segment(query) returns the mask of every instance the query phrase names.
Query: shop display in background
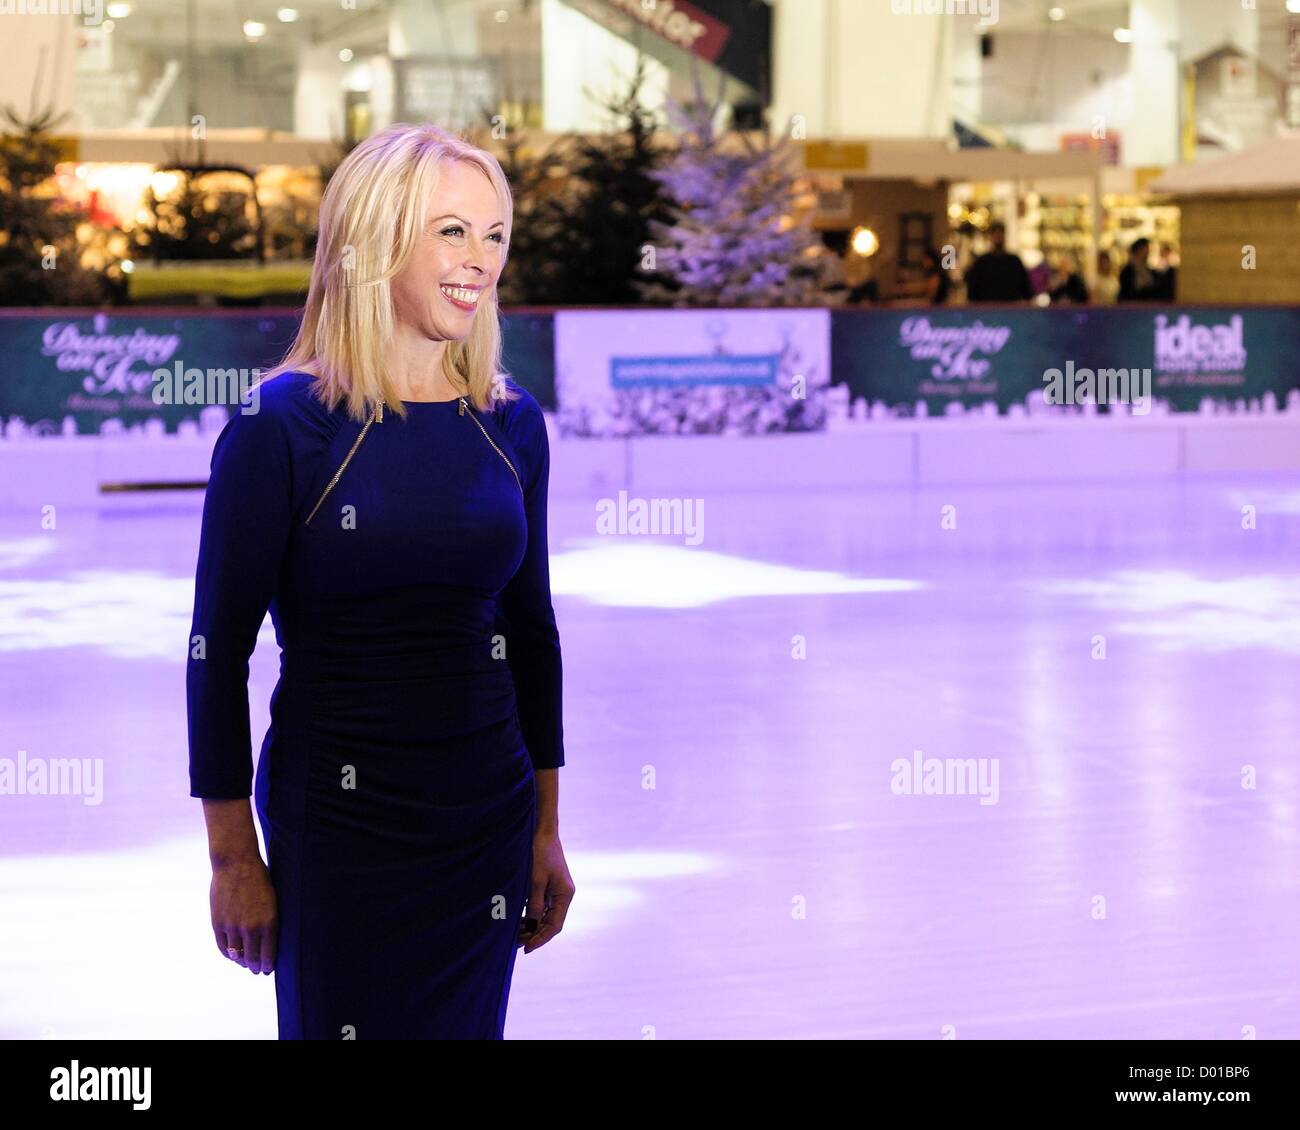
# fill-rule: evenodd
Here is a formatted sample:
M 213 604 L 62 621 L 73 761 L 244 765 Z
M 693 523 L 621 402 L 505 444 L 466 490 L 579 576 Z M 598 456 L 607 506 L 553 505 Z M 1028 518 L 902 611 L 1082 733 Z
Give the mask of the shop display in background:
M 131 230 L 133 260 L 178 261 L 247 259 L 261 261 L 263 257 L 263 223 L 254 174 L 250 170 L 228 166 L 182 165 L 157 169 L 151 178 L 145 196 L 141 221 Z
M 310 263 L 303 257 L 289 263 L 267 264 L 267 248 L 273 241 L 255 172 L 233 166 L 179 165 L 154 171 L 131 233 L 130 297 L 138 302 L 199 297 L 230 303 L 257 303 L 271 295 L 296 295 L 305 290 L 310 274 Z M 274 242 L 282 249 L 300 250 L 308 245 L 307 231 L 292 233 L 282 205 L 275 214 Z
M 1141 236 L 1151 240 L 1153 263 L 1178 266 L 1180 242 L 1180 210 L 1175 204 L 1155 202 L 1142 192 L 1106 193 L 1102 198 L 1101 231 L 1094 248 L 1094 210 L 1087 194 L 1030 190 L 1017 199 L 1013 185 L 969 183 L 953 185 L 949 217 L 957 233 L 955 241 L 960 272 L 964 275 L 973 259 L 987 247 L 987 229 L 998 220 L 1008 225 L 1008 245 L 1018 253 L 1041 285 L 1044 279 L 1076 275 L 1088 284 L 1093 301 L 1104 301 L 1112 286 L 1103 279 L 1097 287 L 1097 256 L 1107 252 L 1114 276 L 1127 259 L 1129 246 Z M 1036 286 L 1039 291 L 1055 289 L 1051 284 Z
M 1008 245 L 1016 244 L 1011 232 L 1016 224 L 1016 199 L 1011 193 L 1011 186 L 974 182 L 960 182 L 951 185 L 948 215 L 951 231 L 948 242 L 953 248 L 953 265 L 948 274 L 952 288 L 949 305 L 961 305 L 967 301 L 965 279 L 976 260 L 992 247 L 988 232 L 996 224 L 1002 224 L 1008 231 Z
M 267 261 L 310 261 L 314 255 L 317 237 L 319 204 L 322 193 L 323 178 L 317 168 L 273 164 L 257 171 L 256 184 L 263 217 L 265 257 Z
M 314 166 L 268 165 L 255 171 L 236 168 L 190 172 L 137 162 L 63 162 L 58 165 L 52 182 L 61 198 L 87 213 L 78 234 L 85 264 L 98 270 L 114 269 L 123 280 L 124 297 L 137 302 L 214 300 L 257 301 L 278 296 L 293 297 L 305 290 L 315 246 L 323 169 Z
M 1109 194 L 1103 195 L 1103 228 L 1099 247 L 1111 253 L 1113 258 L 1123 261 L 1131 244 L 1140 237 L 1148 238 L 1154 246 L 1176 249 L 1180 246 L 1180 212 L 1176 205 L 1151 203 L 1141 194 Z
M 1049 262 L 1058 257 L 1072 257 L 1081 263 L 1086 262 L 1092 243 L 1093 211 L 1087 196 L 1046 196 L 1033 191 L 1025 197 L 1025 213 L 1021 224 L 1020 243 L 1022 254 L 1027 256 L 1034 251 Z
M 1020 227 L 1020 247 L 1035 283 L 1035 291 L 1039 301 L 1087 301 L 1088 295 L 1084 279 L 1089 275 L 1093 250 L 1093 207 L 1087 195 L 1049 195 L 1030 191 L 1024 199 L 1024 213 Z

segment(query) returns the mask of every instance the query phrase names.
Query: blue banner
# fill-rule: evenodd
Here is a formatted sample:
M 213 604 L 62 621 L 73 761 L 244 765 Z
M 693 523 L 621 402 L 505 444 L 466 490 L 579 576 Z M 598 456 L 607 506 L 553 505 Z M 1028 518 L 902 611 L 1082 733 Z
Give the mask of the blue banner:
M 111 311 L 0 312 L 0 419 L 7 435 L 94 434 L 141 428 L 175 431 L 182 420 L 198 421 L 207 407 L 223 416 L 237 409 L 241 393 L 284 356 L 297 332 L 299 311 L 184 311 L 141 313 L 125 308 Z M 502 315 L 504 367 L 548 409 L 555 407 L 553 317 L 549 314 Z M 158 369 L 170 372 L 167 381 L 154 379 Z
M 1291 403 L 1300 411 L 1300 307 L 1111 306 L 1107 307 L 976 307 L 843 310 L 827 311 L 566 311 L 558 315 L 544 311 L 503 312 L 504 366 L 549 411 L 557 410 L 556 367 L 564 374 L 563 419 L 575 435 L 798 430 L 822 424 L 812 411 L 829 380 L 897 415 L 942 415 L 956 410 L 1006 413 L 1012 405 L 1089 400 L 1105 406 L 1108 391 L 1133 404 L 1140 392 L 1172 411 L 1199 411 L 1205 401 L 1258 411 Z M 111 311 L 0 312 L 0 419 L 7 435 L 108 432 L 144 426 L 172 431 L 216 402 L 234 408 L 241 385 L 282 358 L 297 329 L 298 313 L 293 310 L 136 312 L 128 308 Z M 797 418 L 768 419 L 761 404 L 742 399 L 747 388 L 769 395 L 773 406 L 804 408 Z M 157 369 L 170 371 L 170 403 L 157 403 Z M 781 382 L 803 377 L 808 399 L 795 401 Z M 735 329 L 741 348 L 731 353 L 728 329 Z
M 995 307 L 922 308 L 835 311 L 831 324 L 835 383 L 847 383 L 852 396 L 883 403 L 895 414 L 946 414 L 954 408 L 1005 412 L 1013 405 L 1055 396 L 1060 404 L 1077 404 L 1085 393 L 1095 404 L 1106 404 L 1105 389 L 1126 389 L 1125 402 L 1134 402 L 1134 390 L 1145 390 L 1154 406 L 1163 402 L 1170 411 L 1198 411 L 1205 400 L 1262 411 L 1269 401 L 1280 408 L 1300 385 L 1300 367 L 1294 357 L 1300 338 L 1300 309 L 1289 307 L 1185 307 L 1140 306 L 1023 308 Z

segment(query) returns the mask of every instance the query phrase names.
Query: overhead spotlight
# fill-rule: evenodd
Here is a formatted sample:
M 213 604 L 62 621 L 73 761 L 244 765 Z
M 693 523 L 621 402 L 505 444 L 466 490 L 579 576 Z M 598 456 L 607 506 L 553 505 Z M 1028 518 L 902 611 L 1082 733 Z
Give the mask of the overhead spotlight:
M 243 23 L 243 32 L 246 37 L 251 40 L 256 40 L 265 36 L 267 28 L 266 24 L 262 22 L 253 20 L 248 20 Z
M 500 23 L 504 23 L 508 21 L 510 14 L 506 9 L 499 9 L 495 11 L 494 16 L 495 22 Z
M 115 2 L 107 4 L 105 11 L 108 17 L 115 20 L 128 18 L 132 11 L 132 4 L 124 2 Z
M 1300 14 L 1300 0 L 1287 0 L 1286 8 L 1289 13 L 1296 14 Z
M 296 22 L 299 18 L 299 13 L 297 9 L 285 7 L 277 10 L 277 18 L 279 22 L 286 23 L 291 23 Z
M 1126 27 L 1118 27 L 1113 31 L 1113 36 L 1116 41 L 1123 44 L 1130 44 L 1133 40 L 1133 35 L 1131 29 Z
M 1063 8 L 1059 7 L 1052 7 L 1048 13 L 1048 19 L 1054 22 L 1059 22 L 1065 20 L 1065 12 Z

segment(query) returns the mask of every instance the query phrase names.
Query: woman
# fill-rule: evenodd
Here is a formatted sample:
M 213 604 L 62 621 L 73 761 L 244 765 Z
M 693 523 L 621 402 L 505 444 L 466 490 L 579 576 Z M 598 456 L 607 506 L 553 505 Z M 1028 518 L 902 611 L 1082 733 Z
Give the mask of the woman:
M 343 161 L 323 195 L 318 246 L 302 326 L 286 360 L 258 386 L 257 412 L 235 414 L 216 443 L 203 517 L 188 675 L 191 794 L 203 798 L 213 870 L 210 906 L 218 950 L 253 973 L 275 973 L 280 1038 L 501 1038 L 517 944 L 530 953 L 560 932 L 574 890 L 558 835 L 558 768 L 562 765 L 561 654 L 550 594 L 546 526 L 549 448 L 536 399 L 498 375 L 500 348 L 496 288 L 510 239 L 513 197 L 496 159 L 432 126 L 399 124 L 368 138 Z M 268 606 L 282 650 L 280 674 L 256 776 L 256 802 L 270 861 L 263 866 L 252 823 L 247 661 Z

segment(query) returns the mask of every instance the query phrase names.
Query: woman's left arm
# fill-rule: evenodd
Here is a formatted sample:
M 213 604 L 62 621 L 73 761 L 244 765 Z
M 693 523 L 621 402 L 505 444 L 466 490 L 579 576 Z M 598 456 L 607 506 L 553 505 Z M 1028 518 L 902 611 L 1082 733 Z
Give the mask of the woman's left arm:
M 561 650 L 550 590 L 547 514 L 550 460 L 548 439 L 540 405 L 525 391 L 517 402 L 505 406 L 509 421 L 506 430 L 521 460 L 528 543 L 519 569 L 498 598 L 497 628 L 505 640 L 505 656 L 514 680 L 520 728 L 535 772 L 537 812 L 527 914 L 538 922 L 535 932 L 520 934 L 525 954 L 533 951 L 560 932 L 575 890 L 559 839 L 558 818 L 559 767 L 565 765 L 562 718 L 562 673 Z
M 527 524 L 527 544 L 521 564 L 498 598 L 497 627 L 505 642 L 505 655 L 515 685 L 520 725 L 534 770 L 554 770 L 564 765 L 562 714 L 562 665 L 559 635 L 551 598 L 547 525 L 550 455 L 544 419 L 538 402 L 525 392 L 519 401 L 508 405 L 507 435 L 524 466 L 520 467 Z

